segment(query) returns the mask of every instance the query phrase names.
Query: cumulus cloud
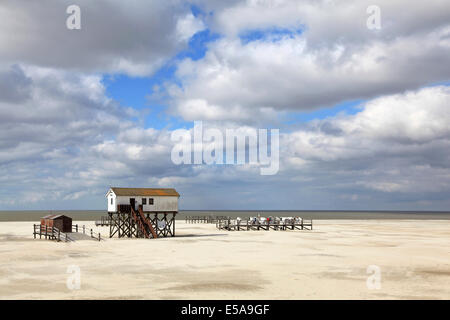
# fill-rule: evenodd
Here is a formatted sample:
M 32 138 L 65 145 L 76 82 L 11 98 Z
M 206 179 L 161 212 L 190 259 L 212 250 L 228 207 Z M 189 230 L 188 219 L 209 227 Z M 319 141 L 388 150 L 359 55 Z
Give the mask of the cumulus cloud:
M 199 109 L 203 115 L 202 119 L 221 119 L 225 113 L 229 116 L 240 112 L 242 123 L 259 117 L 263 110 L 299 111 L 332 106 L 343 101 L 374 98 L 380 95 L 390 94 L 410 89 L 416 89 L 426 84 L 447 81 L 450 77 L 449 69 L 442 67 L 450 64 L 450 18 L 445 1 L 433 1 L 435 5 L 425 4 L 412 7 L 408 1 L 399 2 L 383 1 L 378 4 L 381 8 L 383 25 L 381 31 L 368 30 L 366 23 L 368 2 L 360 1 L 340 3 L 325 1 L 307 1 L 300 4 L 296 1 L 246 1 L 222 9 L 215 15 L 211 24 L 224 33 L 224 37 L 210 44 L 204 59 L 194 61 L 187 59 L 179 63 L 177 74 L 182 84 L 182 89 L 171 91 L 174 101 L 173 112 L 189 119 L 199 116 Z M 242 41 L 238 35 L 250 30 L 257 30 L 268 33 L 267 37 L 257 38 L 250 41 Z M 287 28 L 288 32 L 274 37 L 270 36 L 270 28 Z M 301 33 L 296 32 L 298 28 L 302 29 Z
M 73 191 L 76 186 L 69 183 L 68 177 L 64 177 L 65 171 L 71 169 L 68 165 L 87 152 L 92 144 L 103 142 L 106 138 L 115 136 L 123 129 L 131 126 L 132 112 L 106 97 L 104 87 L 99 76 L 77 74 L 51 69 L 27 66 L 16 66 L 11 69 L 0 70 L 0 78 L 7 78 L 11 93 L 19 92 L 26 84 L 26 93 L 18 99 L 0 97 L 0 166 L 4 182 L 8 187 L 8 191 L 3 192 L 6 199 L 16 192 L 32 192 L 36 195 L 52 189 L 56 194 Z M 51 179 L 58 176 L 61 181 L 67 180 L 62 186 Z
M 354 115 L 347 115 L 321 120 L 317 120 L 310 123 L 307 130 L 295 132 L 290 135 L 295 150 L 304 154 L 303 159 L 308 160 L 332 161 L 342 159 L 359 157 L 370 158 L 374 154 L 396 155 L 409 158 L 413 155 L 404 148 L 420 149 L 439 141 L 445 142 L 450 136 L 450 115 L 449 111 L 450 89 L 446 86 L 437 86 L 395 95 L 381 97 L 370 101 L 364 104 L 363 110 Z M 425 158 L 429 156 L 425 153 L 419 152 Z M 440 166 L 446 166 L 445 158 Z
M 116 158 L 137 176 L 149 177 L 147 181 L 153 185 L 165 186 L 174 185 L 185 194 L 184 205 L 197 209 L 199 203 L 214 209 L 214 204 L 226 208 L 277 208 L 279 201 L 283 201 L 286 207 L 296 208 L 303 202 L 308 204 L 308 208 L 322 209 L 334 207 L 360 209 L 441 209 L 449 204 L 447 194 L 450 190 L 450 124 L 448 108 L 450 100 L 450 89 L 446 86 L 437 86 L 373 99 L 360 106 L 360 111 L 353 115 L 341 115 L 311 122 L 301 129 L 282 133 L 280 139 L 280 172 L 274 176 L 260 176 L 258 166 L 246 165 L 241 166 L 225 165 L 186 165 L 174 166 L 169 160 L 170 148 L 163 147 L 174 143 L 167 141 L 169 132 L 137 130 L 121 137 L 117 145 L 111 145 L 111 150 L 123 150 L 134 145 L 146 148 L 146 141 L 155 151 L 146 153 L 139 149 L 139 158 L 134 158 L 135 153 Z M 223 131 L 227 128 L 213 121 L 212 126 Z M 251 127 L 241 127 L 246 130 L 255 129 Z M 204 123 L 204 128 L 209 128 L 210 124 Z
M 336 206 L 360 209 L 370 205 L 374 208 L 441 208 L 449 203 L 445 192 L 450 191 L 449 154 L 450 132 L 448 107 L 450 99 L 449 87 L 439 86 L 382 97 L 366 102 L 356 114 L 338 116 L 310 122 L 303 128 L 289 132 L 282 132 L 280 139 L 280 172 L 274 176 L 260 176 L 258 166 L 246 165 L 174 165 L 170 159 L 171 150 L 174 144 L 170 139 L 171 131 L 138 127 L 132 121 L 133 114 L 105 96 L 100 78 L 38 68 L 24 67 L 17 71 L 30 81 L 30 96 L 25 102 L 15 103 L 9 101 L 0 103 L 2 115 L 0 161 L 0 183 L 9 187 L 2 195 L 0 202 L 7 207 L 48 207 L 48 203 L 63 204 L 98 201 L 108 185 L 177 187 L 183 194 L 182 204 L 189 208 L 254 208 L 277 209 L 281 200 L 286 208 L 298 208 L 300 202 L 308 203 L 308 208 L 332 208 Z M 229 126 L 213 122 L 211 126 L 224 130 Z
M 129 186 L 145 185 L 150 177 L 160 179 L 168 175 L 180 174 L 183 170 L 170 162 L 171 135 L 167 131 L 141 127 L 136 124 L 135 119 L 139 112 L 122 106 L 114 100 L 108 97 L 101 76 L 70 72 L 47 68 L 17 65 L 10 69 L 0 70 L 0 78 L 18 79 L 7 84 L 12 92 L 18 92 L 26 84 L 28 94 L 18 99 L 9 97 L 0 99 L 0 184 L 4 186 L 0 201 L 4 206 L 19 208 L 57 208 L 63 204 L 68 205 L 74 202 L 78 208 L 82 202 L 101 198 L 109 184 Z
M 205 29 L 206 27 L 203 22 L 195 17 L 192 13 L 188 13 L 183 17 L 179 19 L 178 20 L 176 26 L 176 31 L 178 36 L 180 40 L 185 41 L 189 40 L 194 34 L 200 31 Z
M 354 115 L 344 115 L 312 122 L 306 128 L 284 135 L 285 150 L 284 165 L 280 166 L 281 170 L 297 172 L 299 176 L 312 177 L 312 184 L 326 184 L 338 194 L 346 190 L 352 194 L 365 194 L 364 201 L 373 196 L 371 192 L 376 191 L 384 193 L 381 197 L 400 198 L 427 200 L 432 193 L 436 203 L 448 202 L 445 193 L 450 191 L 450 147 L 450 115 L 449 111 L 450 89 L 446 86 L 437 86 L 406 93 L 381 97 L 365 103 L 362 110 Z
M 18 63 L 88 72 L 124 73 L 136 76 L 149 75 L 186 45 L 188 39 L 203 27 L 202 22 L 193 17 L 188 6 L 181 1 L 137 1 L 103 0 L 95 1 L 83 0 L 76 3 L 81 8 L 81 30 L 67 30 L 66 25 L 66 8 L 74 2 L 66 0 L 57 2 L 46 0 L 38 2 L 20 0 L 3 2 L 0 7 L 0 61 L 7 64 Z
M 102 208 L 104 192 L 109 185 L 176 187 L 183 194 L 181 208 L 226 209 L 246 208 L 251 209 L 439 209 L 448 208 L 450 185 L 450 149 L 449 86 L 429 86 L 449 80 L 450 18 L 445 1 L 434 0 L 413 6 L 409 1 L 378 1 L 382 16 L 382 30 L 367 30 L 366 23 L 368 2 L 256 0 L 248 1 L 192 1 L 204 11 L 194 17 L 189 6 L 180 1 L 81 1 L 82 30 L 67 30 L 65 9 L 72 2 L 28 1 L 2 2 L 0 9 L 0 177 L 2 208 Z M 184 58 L 176 64 L 176 79 L 157 84 L 169 97 L 169 112 L 188 121 L 205 120 L 205 125 L 224 131 L 231 128 L 256 129 L 262 124 L 281 126 L 280 147 L 280 171 L 275 176 L 261 176 L 258 165 L 174 165 L 170 157 L 173 144 L 170 130 L 144 127 L 136 119 L 142 111 L 122 106 L 108 95 L 102 79 L 105 73 L 144 76 L 151 74 L 186 45 L 192 35 L 206 28 L 221 36 L 209 43 L 204 57 Z M 356 114 L 341 114 L 295 126 L 282 126 L 282 119 L 292 111 L 310 110 L 356 99 L 365 99 Z
M 26 100 L 29 96 L 29 91 L 31 80 L 27 77 L 19 66 L 14 65 L 8 70 L 3 70 L 3 72 L 0 72 L 0 99 L 5 102 L 16 102 Z
M 334 1 L 326 0 L 243 0 L 227 1 L 195 0 L 208 12 L 213 11 L 214 15 L 209 16 L 208 23 L 213 30 L 224 34 L 228 37 L 234 37 L 246 31 L 253 30 L 263 30 L 278 27 L 290 30 L 302 29 L 307 31 L 308 40 L 316 46 L 333 45 L 333 42 L 352 43 L 370 42 L 373 36 L 388 40 L 400 35 L 428 32 L 440 27 L 448 25 L 449 16 L 446 0 L 434 0 L 424 3 L 412 3 L 407 0 L 390 1 L 386 0 L 380 0 L 375 3 L 381 9 L 381 29 L 374 33 L 367 29 L 368 7 L 375 4 L 371 1 L 365 0 Z

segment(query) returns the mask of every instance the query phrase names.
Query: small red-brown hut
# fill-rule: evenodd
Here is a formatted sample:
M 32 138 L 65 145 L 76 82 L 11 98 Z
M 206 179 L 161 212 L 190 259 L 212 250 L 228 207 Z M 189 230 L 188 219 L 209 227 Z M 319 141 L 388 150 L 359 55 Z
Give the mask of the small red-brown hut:
M 46 226 L 50 228 L 54 227 L 58 229 L 62 232 L 72 232 L 72 218 L 68 217 L 64 215 L 48 215 L 41 218 L 41 228 Z

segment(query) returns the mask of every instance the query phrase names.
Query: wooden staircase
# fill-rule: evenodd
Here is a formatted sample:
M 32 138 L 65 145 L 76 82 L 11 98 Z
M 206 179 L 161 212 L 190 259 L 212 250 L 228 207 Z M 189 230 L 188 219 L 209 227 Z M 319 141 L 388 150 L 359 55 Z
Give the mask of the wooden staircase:
M 133 219 L 135 220 L 139 229 L 143 234 L 145 238 L 157 238 L 157 235 L 150 220 L 146 218 L 144 214 L 141 206 L 138 207 L 138 211 L 136 214 L 136 212 L 132 206 L 131 207 L 131 211 Z

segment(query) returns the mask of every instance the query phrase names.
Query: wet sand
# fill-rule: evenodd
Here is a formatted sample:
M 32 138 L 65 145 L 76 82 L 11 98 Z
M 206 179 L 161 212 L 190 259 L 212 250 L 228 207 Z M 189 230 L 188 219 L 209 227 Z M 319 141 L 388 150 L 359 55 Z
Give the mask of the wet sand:
M 304 210 L 300 211 L 288 210 L 275 210 L 273 211 L 265 210 L 180 210 L 176 217 L 177 220 L 184 220 L 188 216 L 224 216 L 234 218 L 247 218 L 259 215 L 266 217 L 272 216 L 274 217 L 299 216 L 305 219 L 324 220 L 339 220 L 343 219 L 348 220 L 388 220 L 392 219 L 397 220 L 450 220 L 450 212 L 438 211 L 340 211 L 312 211 Z M 33 222 L 34 221 L 39 221 L 40 217 L 51 214 L 63 214 L 71 217 L 75 220 L 82 221 L 87 221 L 100 220 L 102 216 L 107 216 L 106 210 L 29 210 L 22 211 L 18 210 L 16 211 L 0 211 L 0 222 L 25 221 Z
M 450 299 L 450 220 L 317 220 L 312 231 L 255 231 L 229 232 L 217 230 L 213 224 L 187 224 L 177 221 L 175 238 L 148 239 L 108 239 L 104 241 L 82 240 L 72 243 L 59 243 L 43 240 L 34 240 L 32 234 L 32 222 L 0 222 L 0 299 Z M 373 265 L 380 270 L 380 289 L 367 287 L 367 268 Z M 67 271 L 80 269 L 80 289 L 69 289 L 66 283 L 73 284 L 74 274 Z M 106 236 L 110 233 L 107 227 L 95 227 L 92 222 L 80 222 Z

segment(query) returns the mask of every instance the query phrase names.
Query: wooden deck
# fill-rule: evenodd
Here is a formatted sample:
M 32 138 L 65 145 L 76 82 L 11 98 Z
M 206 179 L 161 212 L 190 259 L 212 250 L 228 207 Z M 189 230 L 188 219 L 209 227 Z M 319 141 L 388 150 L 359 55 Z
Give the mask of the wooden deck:
M 36 239 L 38 235 L 41 240 L 43 236 L 45 240 L 52 240 L 68 242 L 70 241 L 74 241 L 72 238 L 65 233 L 54 227 L 50 227 L 41 225 L 40 224 L 38 225 L 34 224 L 33 227 L 34 227 L 33 232 L 34 239 Z
M 109 216 L 102 216 L 100 220 L 95 221 L 95 225 L 98 226 L 110 226 L 111 222 L 111 218 L 110 220 Z
M 202 216 L 186 216 L 185 218 L 185 222 L 188 223 L 216 223 L 220 221 L 228 220 L 230 218 L 226 216 L 218 216 L 208 215 L 204 215 Z
M 95 232 L 91 229 L 86 228 L 84 225 L 80 226 L 77 224 L 72 226 L 72 233 L 65 233 L 54 227 L 50 227 L 38 224 L 33 224 L 33 235 L 35 240 L 38 235 L 41 240 L 44 236 L 44 239 L 68 242 L 74 242 L 76 238 L 80 238 L 72 235 L 77 233 L 89 236 L 91 238 L 96 240 L 101 241 L 101 234 Z
M 249 220 L 240 220 L 242 221 L 234 220 L 227 220 L 223 221 L 216 222 L 216 227 L 221 230 L 234 231 L 252 231 L 250 230 L 259 231 L 265 231 L 274 230 L 278 231 L 295 230 L 313 230 L 313 224 L 312 220 L 301 220 L 300 222 L 280 223 L 262 222 L 264 223 L 258 222 L 256 223 Z

